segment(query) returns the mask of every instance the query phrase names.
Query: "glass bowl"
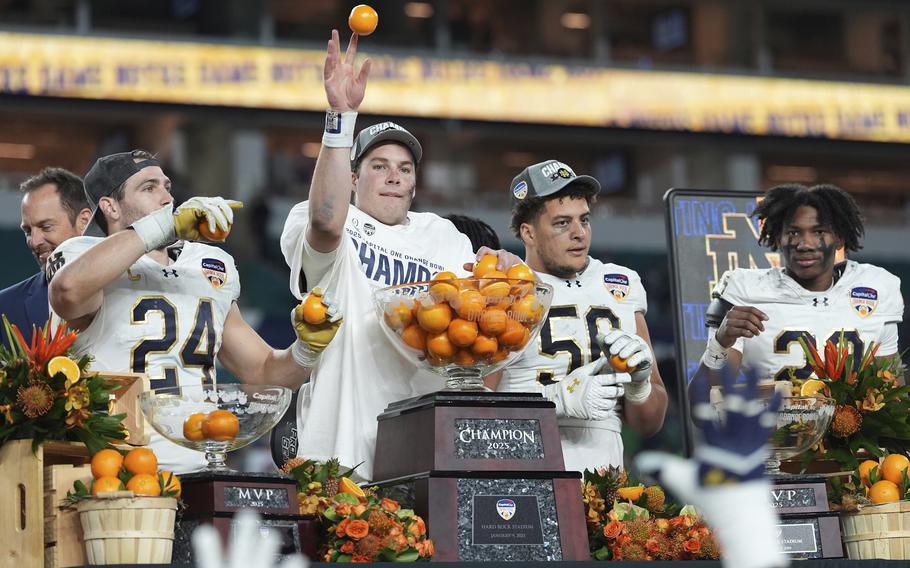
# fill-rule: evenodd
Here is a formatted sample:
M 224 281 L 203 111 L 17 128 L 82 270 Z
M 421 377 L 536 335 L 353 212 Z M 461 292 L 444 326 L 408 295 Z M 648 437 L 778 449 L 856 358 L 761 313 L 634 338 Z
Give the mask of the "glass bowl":
M 535 339 L 547 315 L 553 296 L 553 286 L 532 280 L 512 278 L 480 278 L 472 277 L 430 281 L 381 288 L 373 293 L 374 304 L 381 327 L 396 349 L 414 364 L 446 377 L 446 390 L 486 390 L 482 378 L 505 367 L 517 358 L 526 346 Z
M 290 388 L 278 386 L 234 384 L 217 385 L 204 385 L 162 388 L 143 392 L 140 396 L 140 407 L 153 428 L 168 440 L 186 448 L 205 453 L 208 464 L 204 471 L 231 471 L 225 464 L 225 454 L 248 445 L 273 428 L 283 416 L 293 396 Z

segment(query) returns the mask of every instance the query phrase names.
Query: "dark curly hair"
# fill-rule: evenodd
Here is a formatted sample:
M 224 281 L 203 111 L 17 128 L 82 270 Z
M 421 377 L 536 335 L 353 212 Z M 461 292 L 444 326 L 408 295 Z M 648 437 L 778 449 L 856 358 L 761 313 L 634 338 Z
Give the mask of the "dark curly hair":
M 846 251 L 856 251 L 862 248 L 860 240 L 864 234 L 863 218 L 853 197 L 845 191 L 831 184 L 821 184 L 810 187 L 796 183 L 778 185 L 768 190 L 764 198 L 756 207 L 752 216 L 763 222 L 758 242 L 776 251 L 785 226 L 792 220 L 799 206 L 808 206 L 816 209 L 820 223 L 830 226 L 836 235 L 843 240 Z
M 474 251 L 477 251 L 481 246 L 486 246 L 496 251 L 501 248 L 500 241 L 496 232 L 492 227 L 480 219 L 463 215 L 453 214 L 449 214 L 444 217 L 452 222 L 459 231 L 467 236 L 471 242 Z
M 576 184 L 570 184 L 563 189 L 556 193 L 542 197 L 531 197 L 513 204 L 510 228 L 513 234 L 520 240 L 521 238 L 520 232 L 522 223 L 533 223 L 539 217 L 548 201 L 567 197 L 571 199 L 578 198 L 582 198 L 586 199 L 588 206 L 592 206 L 596 201 L 596 195 L 592 195 L 590 189 Z

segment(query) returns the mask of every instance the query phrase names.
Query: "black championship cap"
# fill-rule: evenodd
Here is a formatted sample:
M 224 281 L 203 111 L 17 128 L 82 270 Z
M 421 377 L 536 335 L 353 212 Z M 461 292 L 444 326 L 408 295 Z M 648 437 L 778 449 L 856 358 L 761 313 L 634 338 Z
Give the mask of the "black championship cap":
M 510 188 L 513 205 L 526 199 L 537 197 L 545 197 L 556 193 L 571 185 L 584 189 L 592 195 L 599 194 L 601 187 L 599 183 L 594 177 L 586 175 L 577 176 L 570 166 L 556 160 L 548 160 L 527 167 L 513 179 Z
M 145 158 L 138 155 L 138 151 L 133 151 L 107 155 L 98 159 L 84 177 L 84 184 L 86 196 L 93 209 L 93 214 L 83 234 L 90 236 L 105 236 L 105 232 L 97 222 L 99 215 L 104 215 L 99 210 L 98 204 L 101 197 L 108 197 L 116 191 L 126 180 L 146 167 L 153 166 L 160 166 L 159 160 L 152 158 Z
M 415 165 L 419 164 L 422 157 L 422 148 L 417 139 L 408 131 L 394 122 L 383 122 L 364 129 L 360 131 L 355 140 L 351 152 L 351 161 L 352 167 L 358 162 L 369 149 L 383 142 L 396 142 L 406 147 L 413 155 Z

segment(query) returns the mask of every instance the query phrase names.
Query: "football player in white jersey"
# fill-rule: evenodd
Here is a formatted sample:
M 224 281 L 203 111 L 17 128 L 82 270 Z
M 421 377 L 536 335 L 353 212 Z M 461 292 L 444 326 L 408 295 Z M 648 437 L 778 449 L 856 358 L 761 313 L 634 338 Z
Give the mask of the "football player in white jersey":
M 620 434 L 623 419 L 636 432 L 649 437 L 661 429 L 667 406 L 667 395 L 653 359 L 645 316 L 647 308 L 646 292 L 636 271 L 589 257 L 591 230 L 589 209 L 601 187 L 595 178 L 576 175 L 568 165 L 552 159 L 530 166 L 514 178 L 511 186 L 513 207 L 511 229 L 526 245 L 526 262 L 544 282 L 554 287 L 554 299 L 536 342 L 528 346 L 518 360 L 506 368 L 497 386 L 494 376 L 487 383 L 501 391 L 541 392 L 556 404 L 565 463 L 568 470 L 582 470 L 603 465 L 623 466 L 623 448 Z M 629 372 L 615 372 L 607 359 L 613 354 L 627 361 Z
M 861 214 L 852 196 L 835 186 L 825 184 L 808 187 L 798 184 L 787 184 L 771 188 L 752 214 L 761 222 L 760 243 L 780 252 L 783 268 L 737 269 L 724 273 L 715 288 L 706 319 L 709 329 L 709 342 L 695 379 L 707 379 L 717 385 L 715 370 L 728 364 L 735 371 L 741 367 L 753 370 L 760 378 L 786 380 L 792 375 L 804 380 L 812 373 L 798 340 L 801 336 L 816 345 L 820 354 L 824 353 L 823 345 L 830 339 L 837 341 L 842 330 L 855 353 L 862 353 L 869 342 L 880 343 L 879 358 L 898 354 L 897 324 L 903 320 L 904 304 L 898 278 L 882 268 L 849 260 L 836 263 L 836 251 L 841 248 L 849 252 L 859 250 L 864 229 Z
M 313 286 L 331 289 L 347 322 L 323 353 L 312 378 L 299 397 L 299 455 L 322 461 L 336 456 L 344 466 L 358 466 L 356 473 L 367 480 L 372 478 L 377 416 L 392 402 L 443 388 L 442 377 L 418 368 L 392 348 L 380 327 L 372 302 L 372 291 L 399 283 L 426 281 L 441 270 L 462 274 L 478 257 L 488 252 L 498 255 L 500 269 L 521 261 L 506 251 L 478 250 L 476 257 L 469 240 L 449 221 L 434 214 L 409 211 L 416 191 L 416 172 L 423 150 L 415 137 L 395 123 L 385 122 L 366 128 L 354 140 L 354 127 L 358 108 L 364 97 L 370 62 L 366 60 L 359 71 L 355 70 L 357 35 L 353 36 L 342 59 L 338 32 L 333 30 L 327 53 L 324 84 L 329 106 L 323 140 L 309 193 L 309 200 L 292 208 L 281 237 L 281 249 L 291 270 L 290 289 L 298 299 Z
M 108 237 L 81 236 L 63 242 L 48 261 L 49 299 L 54 313 L 81 332 L 73 347 L 78 355 L 92 354 L 96 370 L 141 372 L 149 374 L 152 389 L 213 383 L 215 358 L 244 382 L 295 387 L 306 381 L 315 358 L 313 350 L 299 340 L 290 348 L 282 351 L 271 349 L 243 319 L 236 303 L 240 290 L 239 276 L 232 257 L 220 248 L 200 243 L 199 222 L 208 223 L 210 229 L 228 230 L 232 221 L 232 203 L 221 198 L 192 198 L 174 211 L 169 180 L 153 155 L 139 150 L 100 157 L 85 177 L 85 191 L 96 211 L 85 233 L 100 232 Z M 179 472 L 193 471 L 206 464 L 202 453 L 184 449 L 153 433 L 151 444 L 163 469 Z

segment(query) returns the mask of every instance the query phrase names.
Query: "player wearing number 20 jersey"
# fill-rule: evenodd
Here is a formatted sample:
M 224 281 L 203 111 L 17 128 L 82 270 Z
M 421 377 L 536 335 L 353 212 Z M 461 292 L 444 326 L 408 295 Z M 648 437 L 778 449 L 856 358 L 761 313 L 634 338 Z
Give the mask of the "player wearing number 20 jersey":
M 174 262 L 166 267 L 145 255 L 104 290 L 105 300 L 89 326 L 80 333 L 74 345 L 77 356 L 94 355 L 93 369 L 140 372 L 149 376 L 152 389 L 214 383 L 214 361 L 222 340 L 221 336 L 227 314 L 240 292 L 239 278 L 232 256 L 220 249 L 200 243 L 185 242 L 168 250 Z M 173 471 L 191 471 L 205 465 L 204 454 L 185 449 L 166 440 L 156 432 L 152 432 L 150 446 L 156 454 L 161 468 Z M 77 237 L 61 243 L 49 261 L 49 272 L 71 262 L 103 238 Z
M 554 287 L 554 296 L 549 313 L 535 344 L 529 345 L 518 359 L 505 370 L 498 391 L 536 392 L 544 385 L 560 380 L 576 369 L 599 358 L 601 353 L 596 337 L 615 327 L 636 334 L 636 312 L 647 313 L 647 299 L 639 275 L 633 270 L 589 257 L 587 268 L 569 280 L 538 272 L 540 280 Z M 560 416 L 559 422 L 564 458 L 568 470 L 582 470 L 602 465 L 622 465 L 621 416 L 615 410 L 607 419 L 596 421 Z
M 756 371 L 759 377 L 788 381 L 791 371 L 796 378 L 805 379 L 812 373 L 798 340 L 802 335 L 815 344 L 821 354 L 824 343 L 830 339 L 837 341 L 841 330 L 855 352 L 863 352 L 869 342 L 881 343 L 877 356 L 893 355 L 898 352 L 897 324 L 903 320 L 904 305 L 898 278 L 882 268 L 868 264 L 847 261 L 835 267 L 835 281 L 829 290 L 811 292 L 796 282 L 782 268 L 762 269 L 738 269 L 724 273 L 712 294 L 734 306 L 753 306 L 768 315 L 764 332 L 750 338 L 739 337 L 732 347 L 742 354 L 742 367 Z

